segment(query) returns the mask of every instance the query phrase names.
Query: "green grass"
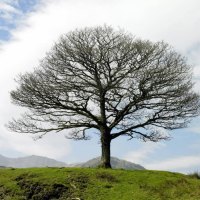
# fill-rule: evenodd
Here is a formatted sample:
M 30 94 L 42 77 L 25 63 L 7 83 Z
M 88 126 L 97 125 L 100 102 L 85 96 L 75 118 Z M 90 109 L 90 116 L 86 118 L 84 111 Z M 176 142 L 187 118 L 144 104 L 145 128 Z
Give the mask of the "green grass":
M 200 199 L 200 180 L 195 177 L 176 173 L 157 171 L 147 171 L 149 170 L 139 171 L 113 170 L 95 169 L 64 168 L 35 168 L 31 169 L 0 169 L 0 200 L 48 200 L 52 199 L 71 200 L 195 200 Z

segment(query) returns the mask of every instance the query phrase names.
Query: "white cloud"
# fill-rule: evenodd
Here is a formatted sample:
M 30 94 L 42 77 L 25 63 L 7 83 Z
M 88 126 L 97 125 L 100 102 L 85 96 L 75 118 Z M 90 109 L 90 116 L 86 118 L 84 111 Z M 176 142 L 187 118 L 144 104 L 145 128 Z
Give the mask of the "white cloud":
M 6 133 L 0 135 L 0 145 L 1 153 L 5 154 L 12 157 L 13 154 L 16 154 L 17 156 L 22 155 L 28 156 L 29 155 L 38 155 L 56 159 L 61 160 L 66 162 L 67 160 L 67 155 L 71 152 L 71 148 L 68 140 L 64 138 L 64 135 L 60 133 L 55 135 L 56 134 L 50 134 L 46 135 L 43 139 L 40 139 L 35 141 L 30 135 L 14 133 Z M 1 133 L 6 131 L 1 128 Z
M 16 8 L 12 5 L 6 2 L 0 2 L 0 17 L 4 19 L 5 20 L 10 21 L 14 20 L 14 16 L 15 14 L 19 15 L 21 14 L 20 10 Z
M 140 37 L 155 40 L 166 40 L 179 49 L 184 50 L 187 48 L 191 48 L 199 39 L 200 30 L 196 29 L 196 25 L 198 24 L 200 17 L 199 11 L 200 3 L 196 0 L 188 0 L 184 1 L 178 0 L 161 1 L 157 0 L 143 0 L 139 1 L 125 0 L 123 2 L 110 0 L 108 1 L 95 1 L 87 0 L 83 1 L 79 0 L 67 0 L 69 1 L 61 0 L 49 0 L 43 1 L 46 6 L 41 8 L 26 21 L 29 26 L 30 30 L 34 30 L 36 27 L 40 27 L 41 39 L 44 33 L 50 33 L 47 35 L 61 34 L 74 28 L 86 26 L 97 25 L 105 23 L 110 24 L 116 27 L 120 26 L 126 30 L 130 31 Z M 181 10 L 179 8 L 181 4 Z
M 200 155 L 197 155 L 193 156 L 186 156 L 176 157 L 171 159 L 167 159 L 163 161 L 158 161 L 151 163 L 146 164 L 145 166 L 147 169 L 160 170 L 177 171 L 187 171 L 189 168 L 196 167 L 200 166 Z
M 2 0 L 2 2 L 14 5 L 18 5 L 20 0 Z
M 127 153 L 127 154 L 124 158 L 125 160 L 135 163 L 141 164 L 145 164 L 147 159 L 155 152 L 159 150 L 157 149 L 164 148 L 166 144 L 162 143 L 147 142 L 145 143 L 137 150 Z
M 11 13 L 19 13 L 19 10 L 18 10 L 14 7 L 6 3 L 0 2 L 0 10 L 3 11 Z
M 151 170 L 158 170 L 175 171 L 184 173 L 193 172 L 200 167 L 200 155 L 179 156 L 175 157 L 172 154 L 173 158 L 167 158 L 163 160 L 162 158 L 158 158 L 155 160 L 152 158 L 154 154 L 158 152 L 159 150 L 161 153 L 162 148 L 167 148 L 166 144 L 162 143 L 154 143 L 150 142 L 143 144 L 139 149 L 128 153 L 124 158 L 124 159 L 134 163 L 137 163 L 143 165 L 146 169 Z M 193 169 L 195 170 L 190 170 Z

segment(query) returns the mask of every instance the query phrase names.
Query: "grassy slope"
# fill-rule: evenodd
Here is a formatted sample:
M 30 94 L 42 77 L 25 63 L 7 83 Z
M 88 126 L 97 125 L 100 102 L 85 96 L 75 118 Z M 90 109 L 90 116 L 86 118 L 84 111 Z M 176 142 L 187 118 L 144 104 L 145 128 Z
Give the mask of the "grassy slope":
M 200 180 L 184 175 L 176 173 L 153 171 L 137 171 L 115 170 L 68 168 L 36 168 L 32 169 L 0 169 L 0 200 L 15 200 L 30 199 L 39 200 L 57 199 L 76 200 L 125 200 L 169 200 L 177 199 L 184 200 L 195 200 L 200 199 Z

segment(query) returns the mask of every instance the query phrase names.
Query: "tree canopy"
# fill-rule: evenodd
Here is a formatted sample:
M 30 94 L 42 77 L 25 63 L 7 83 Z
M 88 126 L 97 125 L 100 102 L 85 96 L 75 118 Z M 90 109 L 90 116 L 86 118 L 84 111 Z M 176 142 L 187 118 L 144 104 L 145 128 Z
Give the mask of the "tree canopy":
M 192 74 L 190 65 L 188 65 L 185 58 L 175 51 L 167 44 L 163 42 L 158 42 L 154 43 L 147 40 L 138 39 L 122 31 L 117 31 L 108 26 L 79 29 L 68 33 L 62 36 L 59 40 L 47 54 L 38 67 L 34 71 L 20 75 L 18 79 L 18 88 L 11 92 L 12 103 L 29 109 L 24 113 L 20 119 L 9 122 L 8 127 L 13 131 L 23 133 L 30 133 L 42 135 L 52 131 L 59 132 L 67 129 L 68 138 L 79 139 L 88 139 L 90 134 L 95 131 L 99 131 L 102 147 L 102 166 L 106 167 L 110 167 L 110 146 L 111 140 L 123 135 L 127 135 L 130 139 L 137 138 L 144 140 L 157 141 L 164 139 L 169 139 L 168 135 L 163 134 L 162 129 L 171 130 L 186 127 L 191 118 L 199 115 L 199 95 L 193 91 Z

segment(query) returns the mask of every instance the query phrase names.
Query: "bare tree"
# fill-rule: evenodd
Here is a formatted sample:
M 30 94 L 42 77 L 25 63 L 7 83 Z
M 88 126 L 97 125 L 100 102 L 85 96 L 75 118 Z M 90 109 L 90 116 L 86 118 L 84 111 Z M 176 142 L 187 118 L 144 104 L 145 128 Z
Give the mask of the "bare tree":
M 101 166 L 106 168 L 110 168 L 110 148 L 111 140 L 123 135 L 127 136 L 131 139 L 136 138 L 153 141 L 165 140 L 170 137 L 163 134 L 162 129 L 171 130 L 186 127 L 192 117 L 197 116 L 199 112 L 199 95 L 192 90 L 193 84 L 191 80 L 191 68 L 186 62 L 184 58 L 163 42 L 154 43 L 134 38 L 131 34 L 124 33 L 123 31 L 115 31 L 111 27 L 106 26 L 102 27 L 88 28 L 74 31 L 62 36 L 43 60 L 38 68 L 31 73 L 27 73 L 20 75 L 18 81 L 19 87 L 15 90 L 11 92 L 11 97 L 14 104 L 27 108 L 29 109 L 20 119 L 9 122 L 8 127 L 14 132 L 39 134 L 41 136 L 52 131 L 59 132 L 68 129 L 68 137 L 78 140 L 84 139 L 88 139 L 88 134 L 97 131 L 100 137 L 102 148 Z

